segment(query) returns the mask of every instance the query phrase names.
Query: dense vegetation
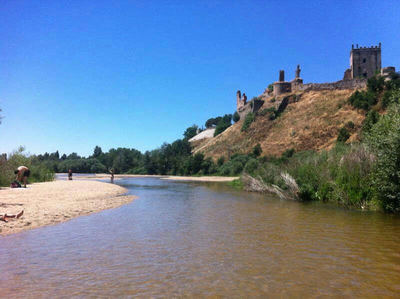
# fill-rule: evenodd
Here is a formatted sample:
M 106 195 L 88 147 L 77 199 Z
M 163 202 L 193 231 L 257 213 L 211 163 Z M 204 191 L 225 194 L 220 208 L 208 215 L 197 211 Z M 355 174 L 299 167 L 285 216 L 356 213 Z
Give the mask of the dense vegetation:
M 14 170 L 15 170 L 22 165 L 27 166 L 31 170 L 31 174 L 29 178 L 29 183 L 47 181 L 53 180 L 54 176 L 54 172 L 50 169 L 44 164 L 39 162 L 34 156 L 28 156 L 25 152 L 24 148 L 21 147 L 17 150 L 10 154 L 7 160 L 0 160 L 0 186 L 9 186 L 10 184 L 15 178 Z

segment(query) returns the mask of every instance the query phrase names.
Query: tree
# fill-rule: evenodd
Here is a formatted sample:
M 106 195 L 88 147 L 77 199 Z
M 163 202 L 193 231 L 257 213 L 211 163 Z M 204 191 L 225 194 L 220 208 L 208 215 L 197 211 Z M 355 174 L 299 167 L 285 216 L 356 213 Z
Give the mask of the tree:
M 185 139 L 189 139 L 193 137 L 197 134 L 198 126 L 194 124 L 192 126 L 187 128 L 183 134 Z
M 81 157 L 75 152 L 71 153 L 70 155 L 68 155 L 67 159 L 73 160 L 74 159 L 80 159 Z M 45 152 L 45 156 L 48 155 L 48 153 L 46 153 Z
M 216 127 L 214 134 L 215 137 L 224 131 L 229 127 L 231 126 L 232 114 L 225 114 L 219 121 Z
M 391 212 L 400 212 L 400 129 L 400 104 L 395 103 L 390 106 L 386 115 L 381 116 L 379 120 L 372 128 L 366 138 L 367 142 L 371 147 L 377 158 L 376 165 L 373 174 L 373 186 L 375 195 L 384 210 Z
M 97 158 L 103 153 L 101 147 L 97 146 L 95 146 L 94 151 L 92 156 L 93 158 Z
M 240 116 L 238 112 L 236 110 L 233 115 L 233 120 L 235 123 L 239 121 L 240 120 Z

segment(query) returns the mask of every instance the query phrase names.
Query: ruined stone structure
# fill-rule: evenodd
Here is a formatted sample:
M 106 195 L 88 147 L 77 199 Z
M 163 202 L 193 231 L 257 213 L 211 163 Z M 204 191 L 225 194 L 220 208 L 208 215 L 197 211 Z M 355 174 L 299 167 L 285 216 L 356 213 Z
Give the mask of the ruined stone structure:
M 330 83 L 313 83 L 303 84 L 303 79 L 300 77 L 301 69 L 299 64 L 295 71 L 295 77 L 291 82 L 285 81 L 285 75 L 284 70 L 279 70 L 279 80 L 273 83 L 273 90 L 272 92 L 267 88 L 264 94 L 268 97 L 273 96 L 275 97 L 289 92 L 314 90 L 318 91 L 323 90 L 352 89 L 356 89 L 365 88 L 367 83 L 367 79 L 379 72 L 386 80 L 390 80 L 389 75 L 395 71 L 394 67 L 381 68 L 381 42 L 379 46 L 367 47 L 352 46 L 350 54 L 350 68 L 345 71 L 343 79 L 339 81 Z M 259 109 L 264 101 L 257 99 L 258 101 L 251 100 L 248 104 L 246 101 L 247 99 L 243 93 L 243 100 L 239 90 L 237 93 L 237 110 L 241 117 L 251 111 L 254 112 Z
M 359 47 L 357 43 L 355 48 L 353 44 L 350 54 L 350 69 L 346 70 L 345 74 L 343 79 L 346 80 L 360 78 L 369 78 L 375 75 L 376 73 L 381 71 L 381 43 L 379 43 L 379 46 L 365 47 Z
M 291 83 L 284 80 L 284 70 L 280 70 L 279 75 L 279 81 L 273 83 L 273 87 L 274 95 L 277 96 L 284 93 L 292 91 L 291 90 Z
M 247 102 L 247 97 L 245 93 L 244 92 L 242 97 L 241 95 L 241 91 L 239 89 L 236 94 L 237 98 L 237 111 L 239 114 L 241 119 L 244 118 L 247 113 L 252 112 L 256 112 L 260 109 L 264 102 L 263 100 L 257 98 Z
M 237 110 L 242 107 L 246 105 L 247 101 L 247 97 L 244 92 L 242 98 L 241 92 L 239 89 L 236 94 L 237 100 Z

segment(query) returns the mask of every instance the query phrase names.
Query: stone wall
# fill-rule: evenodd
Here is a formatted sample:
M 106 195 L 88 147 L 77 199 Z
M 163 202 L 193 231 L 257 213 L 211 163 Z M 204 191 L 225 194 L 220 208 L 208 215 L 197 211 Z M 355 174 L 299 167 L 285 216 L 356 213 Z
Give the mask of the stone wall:
M 255 113 L 256 112 L 261 108 L 264 103 L 264 101 L 259 99 L 254 99 L 250 101 L 243 106 L 238 109 L 237 111 L 240 117 L 240 119 L 244 119 L 247 114 L 251 112 Z
M 289 82 L 276 82 L 273 84 L 273 88 L 274 96 L 278 96 L 285 93 L 290 92 L 291 92 L 291 83 Z
M 306 91 L 315 90 L 317 91 L 322 90 L 355 89 L 365 88 L 367 83 L 367 79 L 355 79 L 351 80 L 343 80 L 331 83 L 310 83 L 297 86 L 297 90 Z

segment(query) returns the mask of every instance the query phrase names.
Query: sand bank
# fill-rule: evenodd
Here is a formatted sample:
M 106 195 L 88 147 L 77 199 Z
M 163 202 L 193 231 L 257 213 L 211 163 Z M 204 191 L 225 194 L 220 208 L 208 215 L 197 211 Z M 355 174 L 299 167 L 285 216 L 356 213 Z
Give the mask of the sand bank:
M 208 182 L 230 182 L 240 178 L 238 177 L 231 177 L 211 176 L 195 177 L 183 176 L 167 176 L 161 178 L 167 180 L 187 181 L 191 181 Z
M 117 185 L 88 180 L 78 180 L 66 181 L 57 181 L 28 185 L 27 188 L 4 189 L 0 190 L 0 213 L 7 213 L 11 214 L 16 213 L 23 209 L 25 214 L 19 219 L 11 220 L 7 223 L 0 221 L 0 234 L 4 235 L 47 225 L 63 222 L 75 217 L 88 214 L 106 209 L 114 208 L 132 201 L 135 196 L 122 196 L 127 190 Z
M 126 177 L 141 178 L 150 177 L 155 178 L 159 178 L 167 180 L 188 181 L 211 182 L 229 182 L 240 178 L 238 177 L 233 177 L 211 176 L 204 176 L 200 177 L 186 176 L 180 176 L 158 175 L 137 175 L 122 174 L 118 175 L 115 175 L 115 179 L 118 179 Z M 92 174 L 94 175 L 82 176 L 81 175 L 77 178 L 82 179 L 110 179 L 110 174 Z

